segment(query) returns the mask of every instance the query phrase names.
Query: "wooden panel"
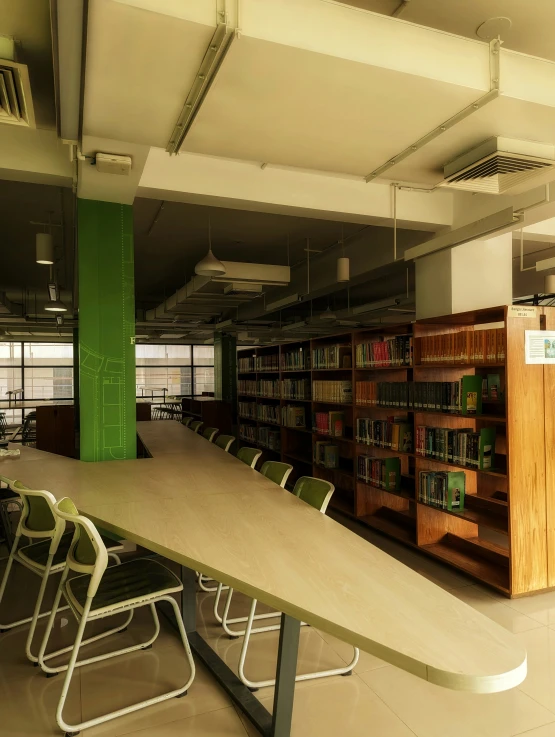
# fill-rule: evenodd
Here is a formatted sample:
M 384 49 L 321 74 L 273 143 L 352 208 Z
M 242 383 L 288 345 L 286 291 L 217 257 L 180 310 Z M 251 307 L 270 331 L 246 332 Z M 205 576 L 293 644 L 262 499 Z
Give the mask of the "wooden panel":
M 546 495 L 546 525 L 547 547 L 547 587 L 555 587 L 555 365 L 544 365 L 544 417 L 545 439 L 545 473 Z M 549 331 L 555 331 L 555 308 L 545 307 L 543 311 L 545 318 L 545 329 Z
M 464 538 L 471 538 L 478 536 L 478 527 L 475 523 L 459 518 L 452 514 L 447 514 L 442 511 L 426 505 L 419 503 L 417 507 L 417 541 L 418 545 L 427 545 L 439 542 L 448 533 L 453 533 Z
M 525 330 L 539 330 L 541 308 L 537 308 L 537 316 L 529 318 L 511 317 L 509 307 L 506 321 L 507 329 L 507 367 L 506 371 L 509 480 L 509 510 L 511 549 L 511 593 L 517 595 L 548 587 L 547 566 L 545 460 L 544 415 L 544 367 L 540 365 L 526 365 L 524 359 Z

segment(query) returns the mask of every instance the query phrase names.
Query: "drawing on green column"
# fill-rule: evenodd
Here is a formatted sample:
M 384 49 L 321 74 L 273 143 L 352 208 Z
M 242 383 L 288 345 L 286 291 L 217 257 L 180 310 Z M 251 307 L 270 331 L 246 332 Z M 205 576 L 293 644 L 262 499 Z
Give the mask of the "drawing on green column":
M 136 457 L 135 362 L 134 266 L 133 259 L 133 227 L 131 206 L 80 199 L 78 203 L 79 249 L 79 328 L 81 459 L 88 461 L 112 460 Z

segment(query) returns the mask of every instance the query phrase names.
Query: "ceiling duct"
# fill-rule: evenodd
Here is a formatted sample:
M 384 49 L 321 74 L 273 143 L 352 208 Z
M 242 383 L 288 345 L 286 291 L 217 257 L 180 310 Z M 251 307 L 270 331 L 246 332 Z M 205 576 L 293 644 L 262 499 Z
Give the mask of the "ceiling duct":
M 452 161 L 444 167 L 444 179 L 439 186 L 479 193 L 502 194 L 535 178 L 547 170 L 555 168 L 555 145 L 500 137 L 494 137 Z
M 17 305 L 9 300 L 4 292 L 0 292 L 0 315 L 22 316 L 23 312 L 21 305 Z
M 224 295 L 244 295 L 257 296 L 262 294 L 262 284 L 253 284 L 245 282 L 233 282 L 224 287 Z
M 7 59 L 0 59 L 0 122 L 35 128 L 35 119 L 28 71 L 27 66 Z
M 246 283 L 271 286 L 287 286 L 290 281 L 290 267 L 278 265 L 222 261 L 225 271 L 224 275 L 212 277 L 212 281 L 218 282 L 235 283 Z

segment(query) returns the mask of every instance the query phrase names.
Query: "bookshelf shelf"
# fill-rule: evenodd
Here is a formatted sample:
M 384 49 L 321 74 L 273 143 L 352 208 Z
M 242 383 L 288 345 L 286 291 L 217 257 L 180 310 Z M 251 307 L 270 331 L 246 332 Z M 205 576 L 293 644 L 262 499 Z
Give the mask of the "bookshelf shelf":
M 369 327 L 332 336 L 296 340 L 286 344 L 245 349 L 237 354 L 243 369 L 258 367 L 258 371 L 240 371 L 243 389 L 261 381 L 279 382 L 282 394 L 285 381 L 301 393 L 349 398 L 344 402 L 238 393 L 242 402 L 305 406 L 305 428 L 280 426 L 281 451 L 269 451 L 297 468 L 292 478 L 302 474 L 329 479 L 337 486 L 329 508 L 449 565 L 512 597 L 555 587 L 555 420 L 551 417 L 555 396 L 555 367 L 524 363 L 525 330 L 555 330 L 555 307 L 535 307 L 524 316 L 508 306 L 415 321 L 406 325 Z M 417 447 L 417 427 L 423 426 L 474 433 L 460 444 L 459 453 L 474 458 L 486 449 L 495 427 L 495 445 L 488 449 L 494 468 L 485 470 L 385 447 L 360 443 L 356 440 L 358 421 L 367 418 L 371 436 L 406 447 L 412 430 L 412 450 Z M 465 474 L 464 512 L 445 510 L 417 501 L 421 471 L 440 472 L 459 471 Z M 472 376 L 480 377 L 492 398 L 482 398 L 482 414 L 466 414 L 411 407 L 381 407 L 359 401 L 380 396 L 380 400 L 406 401 L 403 388 L 388 385 L 410 382 L 429 383 L 429 387 L 413 387 L 406 393 L 421 400 L 463 405 L 461 395 L 481 399 Z M 366 468 L 372 467 L 372 473 L 401 474 L 401 491 L 388 491 L 358 478 L 358 456 L 369 456 Z M 343 436 L 332 436 L 314 431 L 311 414 L 335 412 L 343 414 Z M 331 459 L 341 453 L 338 469 L 329 469 L 315 464 L 316 443 L 321 441 L 338 447 L 329 452 Z M 240 415 L 247 427 L 279 426 Z M 439 450 L 454 436 L 439 433 L 431 437 Z M 423 361 L 425 357 L 439 357 L 464 355 L 464 360 Z M 362 366 L 363 362 L 392 360 L 394 365 Z M 441 382 L 450 383 L 452 388 L 442 387 L 447 399 L 438 399 Z M 405 428 L 398 431 L 386 423 L 390 417 Z M 261 443 L 241 442 L 267 448 Z M 455 385 L 465 376 L 465 385 Z

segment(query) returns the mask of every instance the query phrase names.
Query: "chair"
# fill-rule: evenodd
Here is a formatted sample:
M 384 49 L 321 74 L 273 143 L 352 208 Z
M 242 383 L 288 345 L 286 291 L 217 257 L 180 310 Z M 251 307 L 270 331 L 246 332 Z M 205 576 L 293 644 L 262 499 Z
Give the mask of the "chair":
M 219 429 L 217 428 L 212 427 L 208 427 L 204 429 L 202 433 L 203 437 L 209 440 L 209 442 L 213 442 L 216 435 L 219 431 Z
M 236 631 L 229 628 L 229 624 L 235 624 L 248 621 L 248 617 L 244 617 L 229 618 L 229 612 L 234 590 L 229 588 L 223 615 L 219 615 L 219 604 L 222 592 L 225 588 L 220 582 L 216 588 L 203 588 L 201 580 L 199 582 L 204 591 L 217 591 L 213 608 L 214 614 L 218 622 L 222 624 L 224 631 L 232 638 L 236 638 L 241 635 L 245 634 L 246 630 Z M 275 461 L 266 461 L 259 472 L 282 487 L 284 487 L 288 477 L 293 469 L 293 465 Z M 274 618 L 280 614 L 272 612 L 256 615 L 255 620 L 265 619 Z M 268 631 L 279 628 L 279 625 L 273 625 L 268 627 L 256 629 L 255 632 L 262 631 Z
M 193 418 L 190 416 L 183 416 L 182 420 L 182 424 L 187 427 L 188 426 L 189 426 Z
M 237 458 L 243 462 L 250 466 L 254 469 L 259 459 L 262 454 L 262 451 L 251 447 L 244 446 L 239 449 L 237 453 Z
M 39 653 L 39 665 L 46 674 L 66 672 L 56 714 L 57 723 L 68 736 L 88 728 L 175 697 L 184 696 L 194 679 L 195 666 L 178 605 L 172 595 L 183 590 L 182 582 L 159 562 L 149 559 L 136 559 L 111 568 L 107 567 L 108 557 L 101 537 L 93 523 L 79 514 L 71 499 L 66 497 L 55 505 L 56 515 L 65 522 L 70 521 L 76 526 L 63 572 Z M 190 676 L 183 686 L 161 695 L 77 724 L 71 725 L 64 720 L 63 713 L 65 702 L 75 668 L 142 649 L 149 649 L 158 636 L 160 627 L 155 604 L 162 601 L 167 602 L 173 609 L 190 669 Z M 145 642 L 83 660 L 77 661 L 86 624 L 127 610 L 132 614 L 135 608 L 150 606 L 155 628 L 154 635 Z M 69 605 L 79 624 L 68 665 L 53 668 L 46 664 L 45 652 L 62 595 Z M 70 572 L 81 574 L 69 579 Z
M 235 442 L 235 437 L 230 435 L 221 435 L 215 440 L 215 445 L 221 448 L 226 452 L 229 452 L 232 444 Z
M 198 433 L 203 424 L 202 421 L 198 420 L 194 420 L 189 424 L 189 428 L 194 431 L 192 432 Z
M 4 412 L 0 412 L 0 440 L 2 440 L 6 436 L 8 429 L 7 421 L 6 419 L 6 415 Z
M 293 492 L 298 498 L 325 514 L 327 507 L 335 489 L 334 485 L 324 480 L 310 477 L 302 477 L 297 480 Z M 253 598 L 247 622 L 239 663 L 239 678 L 252 692 L 262 687 L 275 685 L 275 679 L 255 682 L 250 680 L 245 676 L 244 669 L 250 636 L 255 632 L 268 631 L 272 629 L 280 629 L 280 625 L 273 625 L 267 628 L 261 627 L 254 631 L 252 627 L 255 616 L 257 601 Z M 350 664 L 339 668 L 297 675 L 295 681 L 309 680 L 335 675 L 351 675 L 359 657 L 359 649 L 354 647 L 354 656 Z
M 5 535 L 5 541 L 9 550 L 12 547 L 14 539 L 9 507 L 14 505 L 21 513 L 23 509 L 21 498 L 18 493 L 9 488 L 7 484 L 7 478 L 5 481 L 8 488 L 3 488 L 3 477 L 0 477 L 0 519 Z
M 13 563 L 18 562 L 41 578 L 41 584 L 32 616 L 8 623 L 0 623 L 0 632 L 10 629 L 23 624 L 30 623 L 26 644 L 26 655 L 33 663 L 38 660 L 31 650 L 32 642 L 38 619 L 49 615 L 50 611 L 40 612 L 47 583 L 50 576 L 63 570 L 67 553 L 72 539 L 72 532 L 65 534 L 65 522 L 55 515 L 55 498 L 49 491 L 31 490 L 16 481 L 1 477 L 1 481 L 20 496 L 23 508 L 2 580 L 0 584 L 0 604 L 3 600 Z M 117 563 L 121 562 L 115 552 L 123 549 L 122 545 L 104 537 L 101 539 L 109 555 Z M 30 545 L 19 547 L 22 534 L 33 540 L 41 541 Z M 87 641 L 91 642 L 117 632 L 128 625 L 126 624 Z M 47 656 L 52 657 L 69 650 L 67 648 Z
M 292 465 L 276 461 L 266 461 L 261 468 L 260 473 L 270 479 L 270 480 L 284 488 L 288 477 L 293 469 Z

